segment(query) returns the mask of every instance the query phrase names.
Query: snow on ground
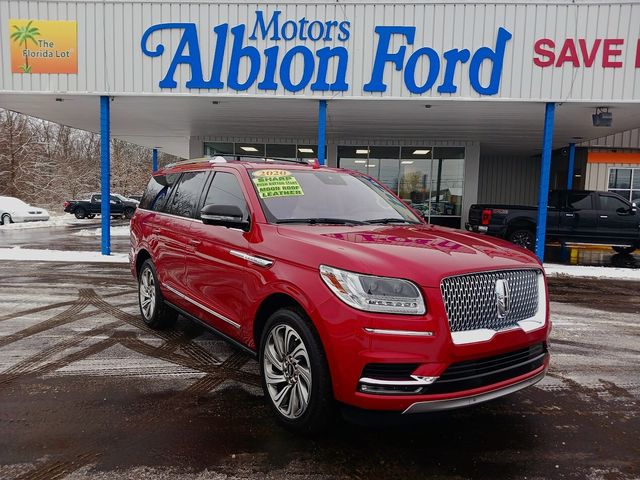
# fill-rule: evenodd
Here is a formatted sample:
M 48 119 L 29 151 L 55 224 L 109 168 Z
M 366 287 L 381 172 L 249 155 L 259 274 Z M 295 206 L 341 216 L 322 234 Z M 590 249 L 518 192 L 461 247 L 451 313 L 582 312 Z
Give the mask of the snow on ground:
M 547 276 L 554 277 L 587 277 L 603 279 L 630 280 L 635 280 L 640 281 L 640 269 L 634 269 L 594 266 L 583 266 L 571 265 L 549 264 L 545 263 L 544 268 Z
M 13 248 L 0 248 L 0 260 L 37 261 L 68 262 L 72 262 L 76 263 L 81 262 L 121 263 L 129 263 L 128 254 L 119 253 L 115 253 L 109 256 L 103 256 L 100 252 L 92 251 L 68 251 L 52 250 L 30 249 L 23 249 L 18 246 Z
M 73 220 L 77 220 L 73 216 L 69 215 L 55 215 L 50 217 L 50 219 L 46 221 L 25 222 L 19 223 L 14 223 L 0 226 L 0 231 L 9 230 L 15 230 L 39 228 L 50 227 L 55 227 L 64 226 L 70 224 Z
M 130 237 L 130 230 L 128 225 L 123 226 L 111 227 L 111 237 Z M 73 235 L 79 236 L 101 236 L 101 228 L 97 228 L 93 229 L 83 229 Z

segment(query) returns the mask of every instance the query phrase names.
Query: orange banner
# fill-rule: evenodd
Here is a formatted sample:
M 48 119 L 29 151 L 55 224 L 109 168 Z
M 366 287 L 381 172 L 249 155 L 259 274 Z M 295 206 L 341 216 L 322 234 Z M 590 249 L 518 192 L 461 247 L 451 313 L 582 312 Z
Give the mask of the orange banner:
M 624 164 L 640 164 L 640 153 L 612 152 L 588 152 L 588 163 Z
M 31 20 L 27 19 L 10 19 L 9 24 L 9 30 L 11 49 L 11 73 L 33 74 L 40 73 L 50 73 L 73 74 L 77 73 L 77 21 L 71 21 Z

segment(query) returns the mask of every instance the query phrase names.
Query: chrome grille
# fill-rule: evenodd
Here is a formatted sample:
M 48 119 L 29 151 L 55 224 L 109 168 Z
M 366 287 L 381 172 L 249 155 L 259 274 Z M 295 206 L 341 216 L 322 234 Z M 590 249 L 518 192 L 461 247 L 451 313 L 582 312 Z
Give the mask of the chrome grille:
M 481 329 L 501 330 L 515 326 L 517 322 L 535 316 L 538 306 L 538 270 L 506 270 L 479 273 L 445 278 L 441 283 L 441 290 L 451 332 L 458 332 Z M 500 279 L 507 280 L 509 287 L 509 296 L 510 308 L 507 314 L 502 317 L 499 316 L 496 294 L 496 281 Z

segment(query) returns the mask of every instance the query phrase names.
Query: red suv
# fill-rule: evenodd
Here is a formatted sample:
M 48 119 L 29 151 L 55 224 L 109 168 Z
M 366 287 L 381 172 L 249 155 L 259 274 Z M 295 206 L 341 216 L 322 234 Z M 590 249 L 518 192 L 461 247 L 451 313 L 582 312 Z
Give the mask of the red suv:
M 179 314 L 201 323 L 258 357 L 266 398 L 281 423 L 298 430 L 313 431 L 325 426 L 337 402 L 361 408 L 409 413 L 437 411 L 475 404 L 520 390 L 543 379 L 548 364 L 547 339 L 550 327 L 545 276 L 539 261 L 531 253 L 499 239 L 428 225 L 420 216 L 376 180 L 360 173 L 293 162 L 266 160 L 235 160 L 220 157 L 176 163 L 154 174 L 131 222 L 131 269 L 139 284 L 140 313 L 151 328 L 169 326 Z

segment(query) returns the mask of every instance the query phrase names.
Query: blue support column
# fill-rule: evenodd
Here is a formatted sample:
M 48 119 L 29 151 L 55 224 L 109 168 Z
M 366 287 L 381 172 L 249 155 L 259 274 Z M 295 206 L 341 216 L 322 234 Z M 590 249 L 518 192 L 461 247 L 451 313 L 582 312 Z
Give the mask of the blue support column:
M 327 104 L 326 100 L 319 100 L 318 127 L 318 163 L 321 165 L 325 165 L 326 161 L 325 144 L 326 146 L 326 114 Z
M 152 153 L 152 171 L 155 172 L 158 170 L 158 152 L 157 148 L 153 148 Z
M 569 143 L 569 156 L 568 160 L 567 179 L 567 190 L 572 190 L 573 186 L 574 171 L 575 161 L 575 155 L 576 147 L 575 143 Z
M 102 255 L 110 255 L 110 96 L 100 96 L 100 122 L 101 144 L 101 249 Z
M 538 208 L 536 232 L 536 248 L 535 252 L 542 263 L 544 260 L 544 256 L 546 233 L 548 199 L 552 150 L 553 131 L 554 125 L 555 103 L 547 103 L 545 110 L 545 117 L 543 137 L 543 143 L 541 163 L 541 169 L 538 200 Z

